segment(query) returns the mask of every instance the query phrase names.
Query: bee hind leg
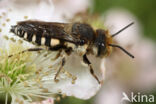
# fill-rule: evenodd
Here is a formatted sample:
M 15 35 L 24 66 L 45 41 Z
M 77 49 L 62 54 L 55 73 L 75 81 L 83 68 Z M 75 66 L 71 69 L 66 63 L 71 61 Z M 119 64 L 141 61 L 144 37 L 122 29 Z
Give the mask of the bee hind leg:
M 89 68 L 90 68 L 90 72 L 97 81 L 100 85 L 101 84 L 100 80 L 98 78 L 95 74 L 93 69 L 91 63 L 87 57 L 86 53 L 84 56 L 83 54 L 83 62 L 87 64 L 88 64 Z
M 22 54 L 26 52 L 38 51 L 43 50 L 45 49 L 42 48 L 31 48 L 24 50 L 15 54 L 12 54 L 7 57 L 11 57 L 17 54 Z

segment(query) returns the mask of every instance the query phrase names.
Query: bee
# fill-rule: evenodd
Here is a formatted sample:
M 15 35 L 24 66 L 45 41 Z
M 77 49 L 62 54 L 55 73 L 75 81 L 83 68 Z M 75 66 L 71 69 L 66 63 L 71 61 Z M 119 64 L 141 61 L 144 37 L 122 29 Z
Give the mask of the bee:
M 28 51 L 38 51 L 47 49 L 51 51 L 58 51 L 60 54 L 63 50 L 68 56 L 73 52 L 74 52 L 81 57 L 83 62 L 89 66 L 90 72 L 100 85 L 101 82 L 95 74 L 92 65 L 87 56 L 87 55 L 91 54 L 97 56 L 95 57 L 103 58 L 111 53 L 112 47 L 118 48 L 122 50 L 125 53 L 132 58 L 134 58 L 135 57 L 119 45 L 113 44 L 112 39 L 114 37 L 121 32 L 133 24 L 135 24 L 133 22 L 129 24 L 120 30 L 116 33 L 112 35 L 110 35 L 108 31 L 102 29 L 98 29 L 94 30 L 89 24 L 75 22 L 77 23 L 66 23 L 50 22 L 38 21 L 28 20 L 26 21 L 21 21 L 16 24 L 18 25 L 11 26 L 10 32 L 11 32 L 23 39 L 34 44 L 38 46 L 44 46 L 47 48 L 31 48 L 23 51 L 19 53 L 22 53 Z M 54 78 L 55 81 L 58 81 L 57 77 L 59 74 L 64 65 L 65 65 L 66 59 L 64 56 L 61 61 L 61 65 Z M 56 58 L 57 58 L 61 55 L 59 54 L 58 54 Z M 12 56 L 11 54 L 10 57 Z

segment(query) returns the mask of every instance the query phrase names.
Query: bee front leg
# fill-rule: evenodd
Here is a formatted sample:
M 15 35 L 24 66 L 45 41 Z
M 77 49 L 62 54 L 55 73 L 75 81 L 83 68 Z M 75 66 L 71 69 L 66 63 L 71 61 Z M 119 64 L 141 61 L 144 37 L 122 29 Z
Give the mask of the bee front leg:
M 24 50 L 13 55 L 14 54 L 7 56 L 10 57 L 11 57 L 17 54 L 22 54 L 26 52 L 38 51 L 43 50 L 45 49 L 42 48 L 31 48 Z
M 65 57 L 63 57 L 61 63 L 61 67 L 60 65 L 59 69 L 56 74 L 54 78 L 54 81 L 57 82 L 59 81 L 57 78 L 60 72 L 63 68 L 63 67 L 65 64 Z
M 93 69 L 91 63 L 87 57 L 86 53 L 84 56 L 83 54 L 83 62 L 87 64 L 88 64 L 89 68 L 90 68 L 90 72 L 100 85 L 101 83 L 98 78 L 95 74 Z

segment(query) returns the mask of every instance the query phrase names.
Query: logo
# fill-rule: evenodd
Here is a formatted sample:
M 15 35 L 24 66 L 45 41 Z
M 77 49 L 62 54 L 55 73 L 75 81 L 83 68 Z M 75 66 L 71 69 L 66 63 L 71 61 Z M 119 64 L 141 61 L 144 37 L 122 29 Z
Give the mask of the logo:
M 155 99 L 154 100 L 154 95 L 141 94 L 140 92 L 137 93 L 131 92 L 129 97 L 124 91 L 122 94 L 123 96 L 121 100 L 121 104 L 125 104 L 122 102 L 126 101 L 131 102 L 136 102 L 145 103 L 145 102 L 149 103 L 153 103 Z

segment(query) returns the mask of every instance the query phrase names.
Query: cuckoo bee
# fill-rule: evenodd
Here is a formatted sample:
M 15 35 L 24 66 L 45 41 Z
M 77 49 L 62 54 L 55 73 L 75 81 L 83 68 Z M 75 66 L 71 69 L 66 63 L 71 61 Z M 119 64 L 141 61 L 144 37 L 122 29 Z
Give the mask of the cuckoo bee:
M 50 22 L 36 21 L 29 20 L 25 21 L 21 21 L 17 23 L 18 24 L 11 27 L 10 32 L 11 32 L 27 41 L 32 43 L 38 46 L 44 46 L 47 48 L 32 48 L 22 51 L 21 53 L 28 51 L 38 51 L 42 50 L 47 49 L 51 51 L 56 51 L 60 52 L 63 51 L 69 55 L 73 52 L 74 52 L 78 53 L 76 54 L 82 57 L 84 63 L 88 65 L 90 72 L 96 80 L 100 83 L 100 81 L 97 76 L 96 76 L 92 67 L 91 63 L 87 57 L 87 55 L 91 54 L 96 56 L 102 58 L 109 55 L 112 47 L 115 47 L 120 49 L 128 55 L 133 58 L 134 58 L 134 56 L 125 50 L 125 49 L 118 45 L 112 43 L 112 38 L 133 24 L 133 22 L 123 28 L 116 33 L 112 35 L 109 34 L 108 31 L 101 29 L 94 30 L 89 24 L 83 23 L 66 23 Z M 57 72 L 54 79 L 56 81 L 58 80 L 57 77 L 59 73 L 65 64 L 65 58 L 62 58 L 62 62 L 61 66 Z M 58 56 L 59 57 L 60 53 Z M 12 56 L 11 54 L 10 57 Z

